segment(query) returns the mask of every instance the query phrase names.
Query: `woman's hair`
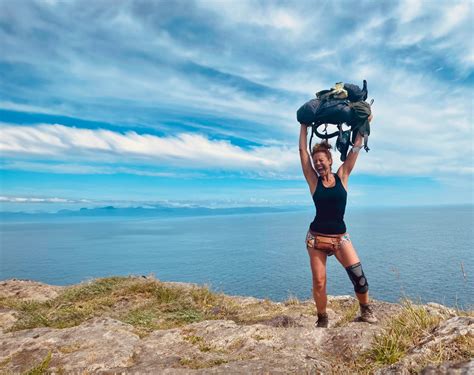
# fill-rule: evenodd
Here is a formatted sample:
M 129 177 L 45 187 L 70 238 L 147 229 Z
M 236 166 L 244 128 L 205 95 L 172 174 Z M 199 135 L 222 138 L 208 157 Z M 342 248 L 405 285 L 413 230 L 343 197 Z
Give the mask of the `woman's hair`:
M 314 156 L 317 152 L 321 152 L 325 153 L 328 159 L 332 161 L 332 156 L 330 150 L 333 147 L 327 141 L 323 141 L 320 143 L 318 143 L 314 145 L 311 151 L 311 156 Z

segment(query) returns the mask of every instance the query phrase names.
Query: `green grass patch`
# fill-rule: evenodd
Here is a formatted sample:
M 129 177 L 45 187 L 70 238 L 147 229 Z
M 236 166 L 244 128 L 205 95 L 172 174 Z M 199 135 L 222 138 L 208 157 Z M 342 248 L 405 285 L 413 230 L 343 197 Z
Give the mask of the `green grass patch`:
M 11 357 L 7 357 L 2 361 L 0 363 L 0 369 L 4 367 L 10 363 L 12 359 Z
M 91 283 L 82 284 L 68 288 L 55 299 L 56 302 L 67 303 L 82 302 L 99 299 L 108 296 L 122 286 L 128 283 L 130 279 L 125 277 L 110 277 L 93 280 Z
M 198 346 L 199 350 L 203 352 L 208 352 L 213 350 L 214 348 L 206 342 L 202 336 L 192 335 L 187 335 L 183 337 L 183 339 L 189 342 L 193 345 L 194 345 Z
M 24 375 L 40 375 L 47 374 L 48 372 L 49 365 L 51 361 L 52 357 L 52 352 L 50 351 L 42 361 L 31 369 L 25 372 Z
M 409 300 L 403 301 L 403 311 L 390 320 L 389 324 L 384 334 L 375 338 L 373 347 L 368 356 L 377 364 L 389 365 L 395 363 L 405 355 L 409 348 L 416 345 L 440 322 L 441 318 L 430 314 L 424 306 L 415 305 Z
M 67 288 L 54 299 L 44 302 L 24 301 L 18 300 L 12 297 L 0 299 L 0 307 L 12 308 L 18 312 L 19 318 L 10 331 L 43 327 L 64 328 L 76 326 L 91 318 L 101 316 L 108 316 L 133 325 L 140 335 L 145 335 L 153 330 L 177 327 L 206 319 L 223 319 L 229 314 L 233 316 L 238 307 L 232 304 L 223 294 L 213 293 L 206 287 L 193 286 L 189 287 L 164 283 L 157 280 L 132 277 L 112 277 L 108 278 L 97 279 L 87 283 Z M 220 307 L 216 313 L 215 307 Z
M 94 280 L 64 289 L 56 298 L 44 302 L 22 301 L 12 297 L 0 298 L 0 306 L 16 310 L 19 318 L 10 330 L 12 331 L 42 327 L 65 328 L 76 326 L 94 317 L 110 317 L 133 325 L 136 329 L 136 333 L 143 337 L 154 330 L 180 327 L 187 324 L 204 320 L 221 319 L 232 320 L 239 324 L 251 324 L 287 314 L 315 314 L 313 303 L 302 303 L 291 297 L 286 303 L 274 303 L 269 300 L 250 302 L 210 291 L 207 286 L 191 286 L 168 283 L 151 278 L 131 277 L 108 277 Z
M 180 360 L 180 364 L 184 367 L 186 367 L 192 369 L 196 369 L 209 368 L 223 364 L 228 362 L 227 360 L 223 359 L 204 360 L 196 358 L 183 358 Z
M 143 306 L 129 311 L 123 314 L 120 320 L 126 323 L 130 324 L 139 329 L 140 332 L 144 333 L 148 333 L 156 329 L 160 329 L 160 322 L 157 316 L 159 312 L 153 305 L 149 306 Z
M 391 365 L 396 363 L 405 357 L 409 349 L 421 343 L 433 330 L 440 322 L 443 318 L 440 316 L 430 314 L 424 305 L 416 305 L 407 299 L 402 301 L 402 310 L 397 314 L 387 321 L 386 325 L 382 334 L 375 336 L 371 348 L 360 356 L 358 362 L 347 365 L 352 373 L 363 374 L 373 373 L 381 367 Z

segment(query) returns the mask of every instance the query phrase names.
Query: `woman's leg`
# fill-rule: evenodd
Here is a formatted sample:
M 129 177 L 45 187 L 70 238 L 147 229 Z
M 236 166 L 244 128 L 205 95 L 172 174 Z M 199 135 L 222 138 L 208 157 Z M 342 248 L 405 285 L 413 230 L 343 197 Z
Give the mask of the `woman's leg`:
M 310 262 L 312 274 L 313 292 L 313 298 L 314 298 L 318 314 L 322 314 L 326 313 L 327 300 L 326 287 L 326 265 L 327 255 L 323 252 L 312 249 L 314 248 L 306 247 L 310 258 Z
M 352 242 L 348 239 L 344 239 L 341 244 L 341 250 L 334 252 L 337 259 L 341 264 L 347 270 L 348 267 L 355 265 L 360 262 L 359 258 L 354 247 L 353 248 Z M 355 293 L 358 300 L 361 304 L 366 304 L 369 302 L 369 298 L 368 291 L 361 293 L 356 292 Z

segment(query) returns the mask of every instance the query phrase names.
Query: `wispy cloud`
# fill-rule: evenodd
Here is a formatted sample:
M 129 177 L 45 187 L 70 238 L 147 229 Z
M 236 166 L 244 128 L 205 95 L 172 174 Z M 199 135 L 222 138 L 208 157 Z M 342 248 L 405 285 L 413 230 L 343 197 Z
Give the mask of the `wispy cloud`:
M 78 200 L 64 198 L 52 197 L 45 198 L 37 197 L 12 197 L 0 196 L 0 203 L 8 202 L 11 203 L 51 203 L 55 204 L 60 203 L 89 203 L 90 201 L 86 199 Z
M 295 110 L 318 91 L 340 81 L 359 83 L 368 78 L 370 97 L 376 98 L 370 143 L 372 151 L 359 160 L 357 170 L 372 175 L 436 175 L 446 173 L 464 175 L 472 173 L 472 91 L 474 60 L 474 46 L 472 42 L 473 1 L 324 1 L 315 6 L 313 1 L 270 2 L 245 0 L 230 2 L 204 0 L 163 2 L 126 0 L 118 2 L 106 0 L 90 2 L 86 8 L 82 1 L 33 1 L 1 2 L 0 29 L 2 52 L 0 59 L 0 110 L 31 115 L 29 123 L 5 119 L 2 127 L 1 148 L 4 170 L 35 170 L 61 174 L 104 174 L 125 173 L 163 177 L 199 175 L 218 178 L 233 173 L 256 179 L 302 179 L 296 149 L 298 131 Z M 47 114 L 112 124 L 114 128 L 74 126 L 57 120 L 34 120 L 35 114 Z
M 14 158 L 34 158 L 56 162 L 50 163 L 16 161 L 7 161 L 2 164 L 4 168 L 11 169 L 43 171 L 53 173 L 104 174 L 125 173 L 165 177 L 186 176 L 189 169 L 205 171 L 210 168 L 217 168 L 224 172 L 239 171 L 252 178 L 284 179 L 301 177 L 298 155 L 292 147 L 273 144 L 243 148 L 224 140 L 213 140 L 196 133 L 184 133 L 173 136 L 161 137 L 148 134 L 141 134 L 131 131 L 123 133 L 100 129 L 91 130 L 55 124 L 43 124 L 35 126 L 15 126 L 4 124 L 0 126 L 1 133 L 0 150 L 5 157 Z M 473 172 L 474 166 L 465 162 L 465 155 L 460 151 L 472 152 L 470 139 L 462 139 L 455 143 L 448 142 L 427 122 L 421 124 L 415 120 L 401 116 L 400 128 L 410 134 L 403 143 L 393 143 L 391 137 L 395 137 L 397 132 L 384 128 L 375 128 L 376 133 L 387 132 L 383 139 L 374 135 L 374 144 L 381 149 L 362 156 L 358 163 L 358 169 L 363 172 L 376 175 L 401 174 L 405 175 L 416 174 L 428 175 L 452 172 L 459 174 L 468 174 Z M 182 168 L 182 172 L 171 172 L 161 169 L 169 166 Z M 338 153 L 334 153 L 335 169 L 341 164 Z M 157 167 L 157 170 L 141 169 L 140 164 Z M 459 145 L 466 147 L 466 150 L 458 150 Z M 418 154 L 413 158 L 414 149 Z
M 201 134 L 179 134 L 175 136 L 161 137 L 133 132 L 120 133 L 101 129 L 94 130 L 69 127 L 57 124 L 53 125 L 42 124 L 35 126 L 20 126 L 5 125 L 1 126 L 2 136 L 0 143 L 0 151 L 6 156 L 17 156 L 21 155 L 42 157 L 54 160 L 87 160 L 92 161 L 102 157 L 104 161 L 123 162 L 124 157 L 128 158 L 127 164 L 131 163 L 132 159 L 136 162 L 141 160 L 158 165 L 165 162 L 171 165 L 186 167 L 192 163 L 193 168 L 204 168 L 215 167 L 229 169 L 253 169 L 268 168 L 272 170 L 287 169 L 289 164 L 296 165 L 295 153 L 287 148 L 272 146 L 255 147 L 245 150 L 226 141 L 220 140 L 211 140 Z

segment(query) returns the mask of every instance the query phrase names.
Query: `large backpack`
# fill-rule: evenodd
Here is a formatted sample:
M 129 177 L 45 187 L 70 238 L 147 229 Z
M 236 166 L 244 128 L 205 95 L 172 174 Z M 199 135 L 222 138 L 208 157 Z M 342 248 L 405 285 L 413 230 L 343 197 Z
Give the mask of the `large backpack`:
M 362 90 L 358 85 L 350 84 L 337 83 L 334 87 L 328 90 L 323 90 L 316 93 L 316 99 L 312 99 L 301 106 L 297 112 L 297 118 L 298 122 L 312 127 L 312 132 L 310 140 L 310 150 L 311 148 L 312 138 L 315 133 L 320 139 L 327 139 L 338 136 L 336 144 L 337 149 L 341 152 L 341 160 L 345 161 L 350 139 L 354 144 L 357 133 L 361 133 L 364 138 L 364 148 L 368 152 L 368 136 L 370 133 L 370 127 L 368 119 L 371 113 L 369 104 L 365 102 L 368 95 L 366 79 L 364 80 Z M 332 124 L 337 125 L 337 131 L 327 134 L 327 125 Z M 318 129 L 321 125 L 325 125 L 325 134 L 318 131 Z M 345 124 L 352 129 L 349 131 L 343 131 L 342 124 Z

